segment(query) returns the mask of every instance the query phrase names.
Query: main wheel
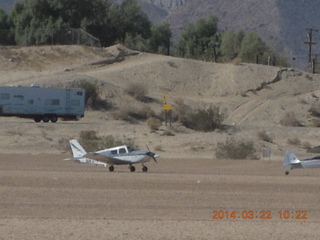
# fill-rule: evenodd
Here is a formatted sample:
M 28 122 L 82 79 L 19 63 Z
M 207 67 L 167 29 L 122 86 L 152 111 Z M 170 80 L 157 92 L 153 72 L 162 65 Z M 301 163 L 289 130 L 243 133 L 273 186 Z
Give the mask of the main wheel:
M 286 171 L 285 174 L 288 175 L 289 173 L 289 171 Z
M 50 118 L 51 122 L 55 123 L 56 121 L 57 123 L 58 117 L 57 115 L 56 115 L 52 115 Z
M 135 167 L 133 166 L 131 166 L 129 167 L 131 172 L 134 172 L 135 171 Z
M 145 166 L 143 166 L 142 169 L 143 172 L 147 172 L 148 170 L 149 169 Z
M 114 171 L 114 166 L 113 165 L 109 167 L 109 171 L 112 172 Z
M 50 118 L 48 115 L 44 115 L 42 119 L 44 123 L 45 121 L 46 123 L 49 122 Z
M 34 117 L 34 121 L 36 122 L 40 122 L 42 118 L 40 117 L 42 116 L 36 116 L 38 117 Z

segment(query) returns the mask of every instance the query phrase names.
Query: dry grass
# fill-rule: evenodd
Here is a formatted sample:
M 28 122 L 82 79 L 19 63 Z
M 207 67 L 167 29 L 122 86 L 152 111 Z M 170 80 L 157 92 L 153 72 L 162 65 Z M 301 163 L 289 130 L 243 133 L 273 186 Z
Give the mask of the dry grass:
M 125 93 L 133 97 L 137 100 L 142 102 L 146 100 L 148 91 L 147 86 L 140 83 L 130 83 L 128 87 L 124 90 Z
M 289 138 L 287 141 L 288 144 L 291 145 L 300 145 L 301 143 L 301 141 L 297 138 Z
M 162 122 L 158 119 L 153 117 L 149 117 L 151 118 L 148 118 L 146 122 L 147 122 L 147 124 L 151 130 L 152 131 L 160 130 L 159 129 L 159 128 L 162 124 Z
M 296 117 L 294 112 L 287 112 L 284 117 L 280 120 L 280 124 L 284 126 L 298 127 L 302 127 L 303 125 Z
M 267 134 L 265 130 L 261 131 L 260 131 L 256 134 L 258 135 L 258 139 L 263 141 L 272 143 L 273 141 L 273 139 Z

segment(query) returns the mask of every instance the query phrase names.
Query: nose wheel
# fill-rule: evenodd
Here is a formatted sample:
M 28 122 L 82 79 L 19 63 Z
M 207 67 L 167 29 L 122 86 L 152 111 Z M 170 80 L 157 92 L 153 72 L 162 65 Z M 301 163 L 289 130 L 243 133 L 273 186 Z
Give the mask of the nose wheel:
M 285 174 L 288 175 L 289 173 L 289 171 L 286 171 Z
M 109 171 L 112 172 L 114 171 L 114 166 L 109 166 Z
M 142 166 L 142 170 L 143 172 L 147 172 L 148 170 L 149 169 L 145 166 Z

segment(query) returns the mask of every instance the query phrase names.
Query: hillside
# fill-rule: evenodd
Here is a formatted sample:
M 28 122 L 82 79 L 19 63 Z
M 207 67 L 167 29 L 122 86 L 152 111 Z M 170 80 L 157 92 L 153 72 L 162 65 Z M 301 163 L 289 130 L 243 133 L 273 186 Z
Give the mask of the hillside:
M 155 23 L 164 21 L 170 24 L 173 34 L 173 41 L 177 41 L 179 35 L 186 25 L 191 22 L 195 22 L 200 17 L 205 17 L 211 14 L 217 15 L 219 19 L 219 24 L 220 32 L 230 28 L 236 31 L 243 30 L 247 32 L 253 31 L 258 33 L 261 37 L 274 51 L 284 53 L 292 67 L 307 70 L 308 62 L 308 47 L 304 42 L 308 41 L 306 28 L 318 29 L 319 25 L 317 20 L 320 18 L 320 5 L 315 1 L 304 1 L 296 0 L 288 2 L 276 0 L 259 1 L 245 0 L 147 0 L 138 0 L 143 11 L 147 13 L 151 21 Z M 0 6 L 8 11 L 16 0 L 5 0 L 0 2 Z M 318 53 L 319 49 L 318 45 L 313 45 L 313 53 Z M 319 42 L 320 36 L 315 33 L 313 38 L 315 42 Z M 122 0 L 113 0 L 121 4 Z
M 0 118 L 1 123 L 5 127 L 1 128 L 1 152 L 19 151 L 25 152 L 58 152 L 69 151 L 68 147 L 61 149 L 60 142 L 71 138 L 78 137 L 81 130 L 94 130 L 101 136 L 111 135 L 121 139 L 133 139 L 141 149 L 148 145 L 153 149 L 160 149 L 160 154 L 165 157 L 214 157 L 218 142 L 232 138 L 243 141 L 253 141 L 259 157 L 263 149 L 271 149 L 273 159 L 282 159 L 284 151 L 289 148 L 306 155 L 306 147 L 319 145 L 315 124 L 319 120 L 310 114 L 311 107 L 317 105 L 320 83 L 318 75 L 311 75 L 302 71 L 293 69 L 282 69 L 260 65 L 244 64 L 217 64 L 150 54 L 132 51 L 119 45 L 100 50 L 95 50 L 82 46 L 53 46 L 13 48 L 5 47 L 0 48 L 1 57 L 0 61 L 2 76 L 0 85 L 27 85 L 34 83 L 43 86 L 65 86 L 67 82 L 86 80 L 98 85 L 101 97 L 109 102 L 112 108 L 106 112 L 86 111 L 86 117 L 77 122 L 50 124 L 41 123 L 37 124 L 32 121 L 14 118 Z M 163 125 L 158 132 L 151 132 L 145 121 L 126 122 L 113 119 L 113 113 L 121 110 L 126 112 L 128 108 L 138 112 L 148 107 L 161 116 L 163 91 L 167 94 L 168 103 L 173 105 L 173 114 L 175 114 L 176 103 L 182 101 L 193 109 L 211 106 L 219 106 L 221 112 L 225 117 L 224 124 L 228 126 L 227 130 L 206 133 L 196 132 L 181 126 L 178 122 L 174 122 L 172 127 Z M 147 96 L 153 100 L 148 103 L 140 102 L 125 94 L 125 90 L 131 83 L 138 83 L 146 86 L 148 92 Z M 285 127 L 279 123 L 290 113 L 305 127 Z M 165 131 L 171 131 L 174 136 L 165 136 Z M 270 138 L 266 141 L 263 135 L 267 135 Z

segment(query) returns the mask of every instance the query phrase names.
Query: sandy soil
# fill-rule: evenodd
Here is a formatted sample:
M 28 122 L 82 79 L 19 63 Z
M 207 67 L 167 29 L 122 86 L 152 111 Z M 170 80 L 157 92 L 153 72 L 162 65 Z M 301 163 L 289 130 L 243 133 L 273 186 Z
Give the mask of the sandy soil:
M 310 114 L 310 109 L 318 104 L 320 93 L 320 77 L 297 70 L 247 64 L 215 64 L 135 52 L 118 45 L 105 49 L 93 49 L 81 46 L 49 46 L 25 48 L 0 47 L 0 85 L 27 85 L 34 83 L 43 86 L 64 86 L 68 83 L 83 79 L 99 85 L 101 97 L 111 103 L 113 107 L 110 111 L 96 111 L 86 110 L 85 117 L 76 122 L 36 123 L 29 119 L 0 118 L 0 239 L 254 239 L 316 239 L 320 233 L 318 226 L 320 211 L 317 207 L 319 200 L 319 169 L 293 170 L 289 176 L 285 176 L 282 161 L 285 150 L 292 149 L 300 158 L 312 156 L 307 147 L 319 145 L 319 131 L 315 122 L 319 121 L 318 117 Z M 161 156 L 157 164 L 150 161 L 148 173 L 142 173 L 140 167 L 132 174 L 125 166 L 117 167 L 112 174 L 103 167 L 81 164 L 62 160 L 71 156 L 67 140 L 78 137 L 81 130 L 93 130 L 101 137 L 111 135 L 120 140 L 133 139 L 136 146 L 144 150 L 147 146 Z M 162 112 L 164 91 L 175 112 L 175 103 L 181 101 L 193 108 L 205 108 L 211 105 L 218 106 L 225 117 L 224 123 L 228 126 L 227 130 L 204 133 L 188 129 L 175 122 L 172 127 L 162 125 L 158 131 L 152 133 L 145 121 L 126 122 L 113 119 L 113 112 L 128 106 L 137 111 L 147 106 L 151 108 L 158 114 Z M 231 138 L 244 141 L 252 141 L 261 160 L 217 160 L 215 156 L 217 144 Z M 150 103 L 142 103 L 125 94 L 124 89 L 132 82 L 147 86 Z M 303 127 L 284 126 L 279 122 L 292 111 Z M 230 218 L 212 219 L 214 211 L 228 211 Z M 280 211 L 289 211 L 290 215 L 285 220 L 280 218 Z M 269 148 L 272 156 L 263 158 L 262 151 Z M 253 219 L 244 219 L 246 212 L 254 213 Z M 269 137 L 268 142 L 261 137 L 261 132 Z M 173 134 L 169 136 L 162 134 L 169 129 Z M 231 212 L 238 214 L 232 218 Z M 264 219 L 270 213 L 270 219 Z
M 320 211 L 317 206 L 319 201 L 319 180 L 320 172 L 315 170 L 304 170 L 293 172 L 289 176 L 285 176 L 277 161 L 240 161 L 205 159 L 159 159 L 159 164 L 149 163 L 149 173 L 144 173 L 139 169 L 133 174 L 124 166 L 116 167 L 115 172 L 109 173 L 105 167 L 62 161 L 67 155 L 36 154 L 38 155 L 1 154 L 0 179 L 1 192 L 0 207 L 0 239 L 205 239 L 316 239 L 320 232 L 318 226 Z M 211 219 L 215 216 L 214 211 L 236 211 L 237 217 L 231 218 Z M 290 211 L 289 219 L 281 219 L 279 211 Z M 245 211 L 254 211 L 254 219 L 243 219 L 247 216 Z M 302 216 L 296 211 L 306 211 L 306 219 L 293 219 Z M 263 211 L 271 211 L 270 219 L 259 219 L 267 217 Z

